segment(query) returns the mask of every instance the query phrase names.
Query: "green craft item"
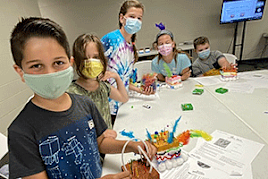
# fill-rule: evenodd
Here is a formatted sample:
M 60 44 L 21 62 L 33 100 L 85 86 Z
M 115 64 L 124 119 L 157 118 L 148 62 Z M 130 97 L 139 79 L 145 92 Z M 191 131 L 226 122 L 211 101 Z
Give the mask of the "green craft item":
M 182 109 L 183 111 L 188 110 L 193 110 L 193 108 L 192 104 L 188 103 L 189 104 L 181 104 Z
M 221 94 L 227 93 L 225 92 L 228 92 L 228 89 L 223 88 L 219 88 L 214 91 Z
M 193 94 L 201 95 L 204 91 L 204 89 L 194 89 L 192 93 Z
M 172 73 L 170 69 L 166 63 L 163 63 L 163 65 L 168 77 L 171 77 L 172 75 Z

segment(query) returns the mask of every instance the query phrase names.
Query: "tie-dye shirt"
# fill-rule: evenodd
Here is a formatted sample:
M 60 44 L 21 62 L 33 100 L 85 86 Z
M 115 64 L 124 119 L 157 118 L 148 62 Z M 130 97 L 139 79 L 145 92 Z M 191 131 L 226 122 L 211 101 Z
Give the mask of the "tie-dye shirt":
M 31 101 L 27 103 L 25 107 L 11 125 L 8 130 L 9 144 L 9 155 L 10 179 L 28 176 L 44 171 L 46 171 L 48 177 L 57 179 L 62 178 L 68 179 L 81 178 L 93 179 L 101 177 L 102 169 L 100 161 L 99 151 L 97 142 L 97 138 L 107 129 L 106 125 L 96 107 L 88 97 L 73 94 L 69 94 L 72 100 L 72 105 L 68 110 L 61 112 L 48 111 L 35 105 Z
M 108 59 L 108 65 L 107 69 L 108 71 L 112 71 L 118 73 L 122 80 L 125 86 L 127 91 L 129 90 L 129 81 L 133 73 L 134 55 L 133 47 L 132 44 L 127 43 L 126 41 L 119 30 L 119 29 L 116 30 L 111 32 L 105 35 L 101 40 L 103 44 L 105 52 L 105 55 Z M 112 99 L 109 99 L 110 108 L 111 112 L 112 115 L 116 115 L 119 107 L 122 104 Z M 116 85 L 116 81 L 114 79 L 110 79 L 109 81 L 112 86 L 117 87 Z

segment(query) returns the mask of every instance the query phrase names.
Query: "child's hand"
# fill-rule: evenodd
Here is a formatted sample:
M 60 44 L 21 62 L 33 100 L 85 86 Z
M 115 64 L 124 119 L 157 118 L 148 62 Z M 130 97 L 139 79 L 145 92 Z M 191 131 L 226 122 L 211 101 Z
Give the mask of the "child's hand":
M 238 69 L 237 66 L 237 64 L 234 64 L 232 63 L 230 64 L 232 69 Z
M 229 65 L 223 65 L 221 68 L 225 70 L 228 69 L 230 69 Z
M 117 136 L 117 135 L 116 131 L 115 131 L 111 129 L 107 129 L 107 130 L 103 132 L 104 137 L 107 138 L 111 138 L 115 139 Z
M 227 66 L 227 64 L 222 66 L 222 69 L 228 70 L 233 69 L 237 69 L 237 64 L 229 63 Z
M 153 87 L 149 86 L 150 87 L 146 87 L 145 90 L 140 90 L 140 93 L 143 94 L 147 95 L 154 94 L 155 94 L 155 90 L 154 92 Z
M 118 74 L 114 72 L 108 71 L 106 71 L 105 74 L 99 77 L 101 81 L 105 81 L 110 78 L 118 79 L 117 78 L 119 77 L 120 78 Z
M 190 70 L 186 72 L 181 76 L 181 80 L 183 81 L 186 80 L 190 77 L 191 73 L 191 70 Z
M 148 148 L 147 154 L 150 159 L 152 160 L 152 159 L 155 155 L 157 151 L 156 147 L 151 144 L 150 142 L 146 141 L 144 142 L 147 144 Z M 146 149 L 144 143 L 140 141 L 141 142 L 131 142 L 128 144 L 132 147 L 133 151 L 133 152 L 138 153 L 139 153 L 138 146 L 140 146 L 146 153 Z
M 130 172 L 128 171 L 123 171 L 125 172 L 121 172 L 116 174 L 112 174 L 106 175 L 100 178 L 101 179 L 131 179 L 130 174 Z

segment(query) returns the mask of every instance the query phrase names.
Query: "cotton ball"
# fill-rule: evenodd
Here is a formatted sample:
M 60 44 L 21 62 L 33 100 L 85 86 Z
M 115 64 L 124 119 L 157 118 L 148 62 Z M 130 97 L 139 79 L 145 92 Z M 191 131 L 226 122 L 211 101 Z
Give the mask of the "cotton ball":
M 184 161 L 187 161 L 188 160 L 188 156 L 186 154 L 182 153 L 181 153 L 180 157 L 181 155 L 181 159 L 182 157 Z
M 161 172 L 165 171 L 166 170 L 166 166 L 164 162 L 161 162 L 158 166 L 158 170 Z
M 173 168 L 177 167 L 177 162 L 175 158 L 171 159 L 172 165 L 173 163 Z
M 178 157 L 176 160 L 178 166 L 182 165 L 184 163 L 184 159 L 182 157 Z
M 171 160 L 168 160 L 164 163 L 166 163 L 166 167 L 168 170 L 172 169 L 173 165 Z
M 175 150 L 173 150 L 169 152 L 169 155 L 172 155 L 176 153 L 178 151 Z

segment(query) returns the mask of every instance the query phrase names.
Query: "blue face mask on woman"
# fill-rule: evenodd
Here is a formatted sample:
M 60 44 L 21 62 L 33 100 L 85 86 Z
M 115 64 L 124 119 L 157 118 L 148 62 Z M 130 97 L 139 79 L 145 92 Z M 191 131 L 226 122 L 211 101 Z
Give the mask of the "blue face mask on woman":
M 25 78 L 25 83 L 38 95 L 46 99 L 55 99 L 59 97 L 64 94 L 66 90 L 67 90 L 73 79 L 73 67 L 71 66 L 67 68 L 67 69 L 53 73 L 45 74 L 23 74 L 24 80 Z
M 209 57 L 210 53 L 210 48 L 207 49 L 200 52 L 198 52 L 198 57 L 202 59 L 205 59 Z
M 140 20 L 133 18 L 126 18 L 126 25 L 124 26 L 125 30 L 128 34 L 134 34 L 140 30 L 142 25 L 142 22 Z

